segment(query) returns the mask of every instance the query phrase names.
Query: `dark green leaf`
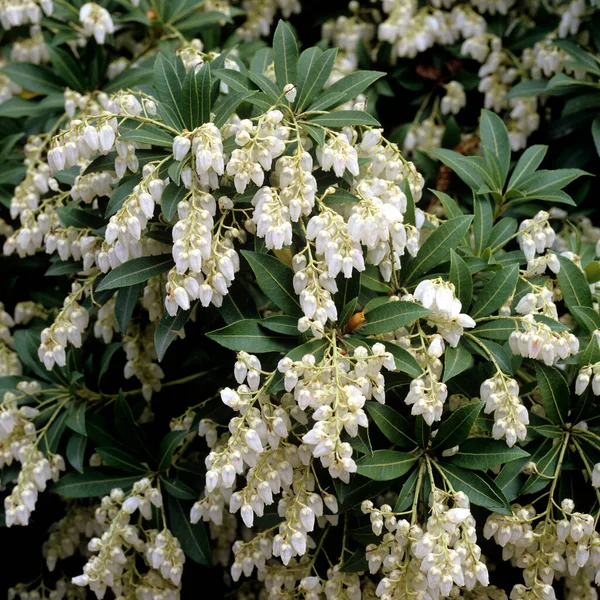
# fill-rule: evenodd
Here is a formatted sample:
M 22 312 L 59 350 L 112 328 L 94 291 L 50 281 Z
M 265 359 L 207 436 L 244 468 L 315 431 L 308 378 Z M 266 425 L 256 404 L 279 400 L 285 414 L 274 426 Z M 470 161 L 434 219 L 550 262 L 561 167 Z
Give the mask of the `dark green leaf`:
M 438 452 L 459 445 L 468 438 L 471 429 L 484 405 L 484 402 L 476 402 L 462 407 L 453 412 L 449 417 L 442 421 L 436 436 L 433 440 L 433 446 Z
M 570 395 L 569 388 L 566 381 L 559 371 L 536 360 L 536 377 L 546 413 L 549 420 L 556 424 L 565 424 L 568 420 L 568 415 L 570 400 Z
M 118 266 L 107 274 L 96 289 L 98 291 L 120 288 L 145 282 L 152 277 L 160 274 L 172 268 L 174 264 L 171 254 L 165 254 L 163 255 L 150 256 L 135 258 L 130 260 Z
M 433 268 L 446 260 L 451 249 L 456 248 L 459 244 L 468 230 L 473 218 L 472 216 L 464 216 L 451 219 L 445 222 L 432 232 L 421 247 L 416 257 L 408 263 L 404 276 L 406 281 L 410 281 L 426 273 Z
M 501 514 L 511 515 L 512 511 L 506 498 L 498 486 L 488 477 L 482 473 L 478 473 L 466 470 L 456 466 L 443 462 L 442 467 L 446 476 L 455 490 L 464 492 L 468 496 L 471 503 Z
M 154 336 L 154 343 L 158 360 L 162 361 L 170 344 L 177 338 L 179 333 L 183 328 L 190 316 L 190 311 L 180 311 L 174 318 L 165 311 L 156 329 Z
M 294 105 L 295 109 L 299 111 L 305 108 L 310 101 L 321 91 L 328 78 L 331 73 L 337 53 L 337 49 L 330 49 L 323 53 L 316 48 L 309 48 L 301 54 L 298 64 L 298 90 Z
M 162 487 L 163 487 L 167 494 L 181 500 L 196 500 L 198 497 L 198 493 L 181 481 L 173 478 L 161 477 L 160 479 Z
M 502 269 L 495 274 L 485 286 L 479 295 L 470 313 L 471 317 L 475 319 L 487 316 L 498 310 L 509 298 L 515 292 L 519 274 L 519 265 L 510 265 Z
M 373 117 L 364 111 L 352 110 L 341 110 L 325 114 L 318 115 L 310 118 L 309 123 L 318 124 L 325 127 L 340 128 L 347 126 L 380 126 L 379 122 Z
M 403 485 L 398 496 L 398 498 L 394 507 L 394 512 L 401 512 L 405 511 L 413 504 L 417 481 L 419 473 L 421 467 L 418 467 L 411 473 Z
M 276 334 L 265 330 L 260 327 L 260 321 L 253 319 L 244 319 L 210 332 L 206 334 L 208 338 L 227 348 L 237 351 L 244 351 L 253 353 L 276 352 L 289 350 L 291 342 L 289 337 L 280 334 Z
M 182 82 L 176 70 L 170 62 L 162 54 L 158 54 L 154 66 L 154 82 L 159 98 L 172 112 L 177 121 L 177 124 L 181 127 L 185 121 L 181 110 L 180 95 L 181 97 Z
M 158 470 L 162 472 L 166 471 L 171 465 L 172 458 L 175 452 L 190 431 L 184 430 L 175 430 L 166 434 L 161 442 L 158 453 L 159 457 L 159 463 Z
M 511 152 L 509 137 L 507 129 L 502 119 L 494 113 L 488 110 L 482 110 L 482 114 L 480 124 L 480 130 L 481 142 L 486 160 L 490 164 L 492 155 L 496 159 L 500 168 L 500 190 L 503 186 L 507 177 L 510 164 Z
M 122 471 L 135 473 L 146 474 L 149 472 L 149 468 L 130 455 L 131 454 L 117 447 L 107 446 L 105 447 L 97 447 L 96 451 L 107 465 L 114 467 Z
M 415 448 L 416 442 L 412 436 L 412 428 L 408 421 L 399 413 L 389 406 L 380 404 L 377 402 L 366 402 L 365 407 L 375 423 L 390 442 L 402 448 Z
M 450 251 L 450 268 L 449 279 L 455 288 L 455 295 L 460 300 L 464 311 L 468 308 L 471 302 L 473 285 L 472 280 L 472 276 L 467 265 L 461 257 L 452 248 Z
M 297 298 L 293 291 L 293 272 L 283 263 L 273 256 L 250 251 L 242 251 L 242 255 L 246 258 L 256 277 L 258 285 L 265 295 L 279 308 L 288 314 L 294 316 L 301 316 L 302 312 Z
M 73 468 L 80 473 L 84 473 L 84 465 L 83 465 L 87 440 L 86 436 L 76 433 L 72 433 L 67 444 L 66 453 L 67 459 Z
M 75 498 L 79 498 L 100 497 L 110 493 L 113 488 L 119 488 L 125 491 L 131 488 L 135 482 L 140 479 L 140 475 L 128 476 L 124 476 L 121 474 L 114 474 L 99 468 L 87 468 L 84 473 L 69 473 L 65 475 L 56 483 L 51 487 L 51 491 L 64 497 Z
M 52 65 L 54 73 L 67 84 L 68 87 L 78 92 L 83 93 L 86 91 L 84 86 L 85 76 L 80 66 L 71 53 L 59 48 L 47 44 L 46 46 Z
M 486 470 L 492 467 L 508 462 L 529 456 L 529 454 L 520 448 L 515 446 L 511 448 L 507 446 L 504 440 L 497 440 L 482 438 L 471 438 L 460 444 L 459 451 L 448 459 L 452 464 L 464 468 L 474 470 Z
M 428 315 L 430 311 L 417 303 L 408 301 L 398 301 L 394 302 L 389 302 L 381 306 L 376 307 L 365 314 L 365 323 L 361 329 L 361 333 L 365 335 L 372 335 L 390 332 L 404 326 L 412 323 L 421 317 Z
M 445 352 L 443 382 L 446 382 L 457 375 L 472 367 L 474 363 L 472 354 L 462 346 L 460 344 L 457 348 L 448 347 Z
M 85 422 L 85 418 L 87 406 L 85 402 L 80 402 L 78 405 L 71 401 L 68 406 L 67 411 L 66 426 L 73 430 L 75 432 L 85 436 L 87 434 Z
M 195 524 L 190 523 L 189 509 L 184 507 L 179 499 L 169 495 L 167 499 L 169 522 L 170 528 L 173 533 L 178 539 L 184 552 L 188 558 L 199 564 L 207 567 L 211 565 L 210 556 L 210 547 L 208 538 L 203 521 Z
M 520 184 L 528 178 L 537 168 L 541 163 L 546 154 L 548 147 L 544 145 L 533 145 L 525 150 L 519 159 L 514 169 L 508 184 L 508 189 L 518 189 Z
M 277 83 L 282 91 L 287 84 L 296 84 L 297 78 L 298 48 L 296 38 L 292 30 L 288 24 L 280 20 L 275 31 L 273 39 L 273 49 L 274 67 Z
M 357 468 L 357 473 L 376 481 L 386 481 L 398 478 L 410 470 L 416 459 L 412 454 L 388 450 L 377 450 L 370 456 L 365 456 L 361 458 L 356 462 Z
M 176 185 L 173 181 L 167 185 L 162 194 L 161 199 L 161 209 L 167 221 L 171 221 L 177 212 L 177 208 L 180 201 L 184 200 L 185 198 L 190 192 L 184 185 Z
M 119 133 L 119 139 L 125 141 L 129 141 L 167 148 L 171 149 L 173 144 L 173 134 L 160 127 L 145 123 L 133 128 L 123 128 L 123 131 Z
M 63 93 L 62 86 L 56 80 L 56 74 L 46 67 L 39 65 L 22 62 L 14 62 L 6 65 L 0 69 L 9 79 L 26 90 L 41 94 L 47 94 L 55 92 Z
M 123 334 L 126 332 L 130 320 L 144 286 L 142 282 L 137 284 L 119 289 L 116 297 L 115 306 L 115 317 L 120 330 Z
M 574 263 L 564 256 L 557 255 L 560 265 L 560 269 L 556 276 L 562 292 L 564 301 L 571 310 L 574 307 L 584 307 L 593 308 L 592 297 L 587 279 L 584 274 Z
M 190 131 L 201 125 L 210 121 L 211 97 L 211 68 L 209 62 L 205 62 L 203 66 L 197 71 L 193 67 L 187 74 L 182 84 L 181 97 L 181 109 L 184 119 L 184 123 Z

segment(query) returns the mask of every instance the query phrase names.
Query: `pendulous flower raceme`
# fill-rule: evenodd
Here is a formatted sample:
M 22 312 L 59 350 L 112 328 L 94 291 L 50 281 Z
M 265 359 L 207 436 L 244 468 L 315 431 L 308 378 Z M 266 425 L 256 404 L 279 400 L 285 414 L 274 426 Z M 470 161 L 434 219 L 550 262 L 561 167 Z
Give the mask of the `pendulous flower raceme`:
M 36 529 L 44 561 L 19 560 L 31 583 L 13 585 L 9 596 L 25 600 L 97 597 L 176 600 L 207 584 L 216 597 L 282 600 L 594 599 L 600 579 L 600 461 L 597 398 L 600 394 L 600 229 L 593 225 L 595 183 L 581 179 L 596 169 L 595 89 L 599 79 L 595 5 L 578 0 L 552 3 L 466 0 L 350 2 L 344 14 L 289 0 L 150 2 L 0 1 L 3 53 L 0 77 L 0 212 L 3 288 L 0 294 L 0 479 L 6 527 Z M 322 26 L 322 40 L 312 47 L 305 43 L 307 15 Z M 527 144 L 535 131 L 540 139 L 565 138 L 565 149 Z M 566 133 L 576 128 L 577 152 Z

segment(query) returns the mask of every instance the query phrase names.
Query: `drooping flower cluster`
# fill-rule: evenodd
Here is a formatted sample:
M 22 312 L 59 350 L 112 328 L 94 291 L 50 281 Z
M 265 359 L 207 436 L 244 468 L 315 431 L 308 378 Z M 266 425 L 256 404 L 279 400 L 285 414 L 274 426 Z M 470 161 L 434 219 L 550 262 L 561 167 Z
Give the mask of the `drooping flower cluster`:
M 519 386 L 516 380 L 509 377 L 499 371 L 493 377 L 484 381 L 481 386 L 480 395 L 482 400 L 486 402 L 484 413 L 493 413 L 495 422 L 492 432 L 494 439 L 506 438 L 507 446 L 512 447 L 519 440 L 524 440 L 527 435 L 527 426 L 529 422 L 528 411 L 519 398 Z
M 529 314 L 521 318 L 519 322 L 522 330 L 512 332 L 509 338 L 510 348 L 514 354 L 543 361 L 547 365 L 553 365 L 560 359 L 565 359 L 579 351 L 579 339 L 567 331 L 553 331 L 549 325 L 535 320 L 534 315 Z
M 386 531 L 380 544 L 369 544 L 365 550 L 370 572 L 374 574 L 381 570 L 384 576 L 377 587 L 376 595 L 383 600 L 391 600 L 407 593 L 412 595 L 425 594 L 432 598 L 450 597 L 453 589 L 460 588 L 471 590 L 477 585 L 487 586 L 489 582 L 488 569 L 481 560 L 481 550 L 476 542 L 475 522 L 470 512 L 468 497 L 463 493 L 447 493 L 435 487 L 429 498 L 430 515 L 424 528 L 415 523 L 411 524 L 403 519 L 397 519 L 386 504 L 377 510 L 370 501 L 363 502 L 362 509 L 365 514 L 370 514 L 374 533 L 380 536 L 384 522 Z

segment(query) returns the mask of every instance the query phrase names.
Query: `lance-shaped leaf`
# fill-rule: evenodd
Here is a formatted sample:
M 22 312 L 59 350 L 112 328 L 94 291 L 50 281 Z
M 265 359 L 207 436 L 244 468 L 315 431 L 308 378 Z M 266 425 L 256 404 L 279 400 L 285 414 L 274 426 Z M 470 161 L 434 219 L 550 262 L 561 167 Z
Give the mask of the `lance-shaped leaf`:
M 559 425 L 564 424 L 568 421 L 568 415 L 570 399 L 570 394 L 568 385 L 564 378 L 558 370 L 554 368 L 537 361 L 536 364 L 536 374 L 538 386 L 543 399 L 544 407 L 548 418 L 554 423 Z
M 418 319 L 430 313 L 430 311 L 419 304 L 408 301 L 399 301 L 395 302 L 389 302 L 381 306 L 374 308 L 365 314 L 365 323 L 361 329 L 361 333 L 365 335 L 374 335 L 393 331 L 399 328 L 412 323 Z
M 100 497 L 110 493 L 111 489 L 118 488 L 126 491 L 132 487 L 134 483 L 140 479 L 139 474 L 133 476 L 111 473 L 105 469 L 95 468 L 87 468 L 84 473 L 69 473 L 61 477 L 60 480 L 51 487 L 51 491 L 64 497 L 75 498 L 79 498 Z
M 472 354 L 462 346 L 460 345 L 455 348 L 450 347 L 446 349 L 444 361 L 444 367 L 443 382 L 447 382 L 447 381 L 473 366 L 474 362 Z
M 387 481 L 399 478 L 410 470 L 416 461 L 416 459 L 412 454 L 388 450 L 377 450 L 370 456 L 365 456 L 357 461 L 357 473 L 375 481 Z
M 506 444 L 504 440 L 496 440 L 484 438 L 471 438 L 460 444 L 459 451 L 447 460 L 454 465 L 471 470 L 485 470 L 498 465 L 529 456 L 527 452 L 516 446 L 509 448 Z
M 197 71 L 192 68 L 187 74 L 182 84 L 181 97 L 181 109 L 183 116 L 185 125 L 191 130 L 201 125 L 210 121 L 211 97 L 211 71 L 210 62 L 205 62 L 203 66 Z
M 508 515 L 512 514 L 509 502 L 494 481 L 484 474 L 463 469 L 454 465 L 446 463 L 441 463 L 440 465 L 453 488 L 457 491 L 462 491 L 468 496 L 471 503 L 488 509 L 497 513 Z
M 108 273 L 102 280 L 96 289 L 96 291 L 115 289 L 142 283 L 154 276 L 162 273 L 173 267 L 174 263 L 171 254 L 165 254 L 163 255 L 151 256 L 135 258 L 120 265 Z
M 310 118 L 309 123 L 318 124 L 325 127 L 338 128 L 349 126 L 380 126 L 379 122 L 369 114 L 363 111 L 353 110 L 340 111 L 342 110 L 320 115 Z
M 473 218 L 471 215 L 451 219 L 445 222 L 430 234 L 419 251 L 416 257 L 409 262 L 404 273 L 406 281 L 411 281 L 427 272 L 441 263 L 448 260 L 450 250 L 458 246 L 468 230 Z
M 204 523 L 201 521 L 198 523 L 192 524 L 190 520 L 190 510 L 188 504 L 184 505 L 178 498 L 169 495 L 167 499 L 168 515 L 169 525 L 172 532 L 177 537 L 186 556 L 200 565 L 207 566 L 211 565 L 210 554 L 210 546 Z
M 494 113 L 488 110 L 482 110 L 480 125 L 480 133 L 483 150 L 486 161 L 490 164 L 493 156 L 500 169 L 500 189 L 504 186 L 510 165 L 511 151 L 509 137 L 506 126 L 500 117 Z
M 302 313 L 297 296 L 293 293 L 293 274 L 292 270 L 279 260 L 271 255 L 248 251 L 242 251 L 242 253 L 250 265 L 256 277 L 257 284 L 268 298 L 278 307 L 288 314 L 294 316 L 300 316 Z
M 592 297 L 588 283 L 584 273 L 571 261 L 567 258 L 561 255 L 557 255 L 560 265 L 560 269 L 556 276 L 562 292 L 564 301 L 571 310 L 574 307 L 584 307 L 593 308 Z
M 154 64 L 154 85 L 157 91 L 159 99 L 172 111 L 172 115 L 175 120 L 175 125 L 183 126 L 185 120 L 182 113 L 180 99 L 182 86 L 182 82 L 177 71 L 169 61 L 162 54 L 158 54 Z
M 414 448 L 417 444 L 413 437 L 413 428 L 405 417 L 389 406 L 380 404 L 377 402 L 366 402 L 365 407 L 375 423 L 388 440 L 394 444 L 402 448 Z
M 260 321 L 253 319 L 245 319 L 230 324 L 222 328 L 210 332 L 206 334 L 208 338 L 231 350 L 255 353 L 286 351 L 293 345 L 293 339 L 281 334 L 263 329 L 260 325 Z
M 548 147 L 543 145 L 534 145 L 525 150 L 519 159 L 513 171 L 508 185 L 508 189 L 518 189 L 519 185 L 534 172 L 541 163 L 547 152 Z
M 283 21 L 279 21 L 273 37 L 273 46 L 274 68 L 277 83 L 282 91 L 287 84 L 296 84 L 297 80 L 298 47 L 295 35 L 289 25 Z
M 497 272 L 485 286 L 479 295 L 470 313 L 474 319 L 490 315 L 499 309 L 514 292 L 518 281 L 519 269 L 519 264 L 515 265 L 510 265 Z
M 453 412 L 451 416 L 443 420 L 433 441 L 433 447 L 438 451 L 442 451 L 453 447 L 460 444 L 469 437 L 470 431 L 484 405 L 484 402 L 476 402 L 462 407 Z
M 455 295 L 461 302 L 464 311 L 469 307 L 471 302 L 473 285 L 472 280 L 472 276 L 468 267 L 464 260 L 452 249 L 450 251 L 450 268 L 449 279 L 455 288 Z

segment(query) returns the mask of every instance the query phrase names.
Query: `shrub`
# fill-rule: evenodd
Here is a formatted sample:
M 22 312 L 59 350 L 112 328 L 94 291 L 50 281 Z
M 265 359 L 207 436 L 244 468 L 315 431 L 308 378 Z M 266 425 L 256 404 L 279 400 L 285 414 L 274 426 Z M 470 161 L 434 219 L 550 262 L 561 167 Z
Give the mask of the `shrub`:
M 75 597 L 176 598 L 209 583 L 216 596 L 355 600 L 359 598 L 592 599 L 600 576 L 600 536 L 596 529 L 600 499 L 600 434 L 596 396 L 600 395 L 599 231 L 590 220 L 599 152 L 597 13 L 580 0 L 552 5 L 499 1 L 351 4 L 336 13 L 283 2 L 205 2 L 0 0 L 5 56 L 0 75 L 0 183 L 3 287 L 0 308 L 0 458 L 6 540 L 30 540 L 46 561 L 41 570 L 20 554 L 10 594 L 22 599 Z M 322 39 L 312 46 L 316 20 L 322 22 Z

